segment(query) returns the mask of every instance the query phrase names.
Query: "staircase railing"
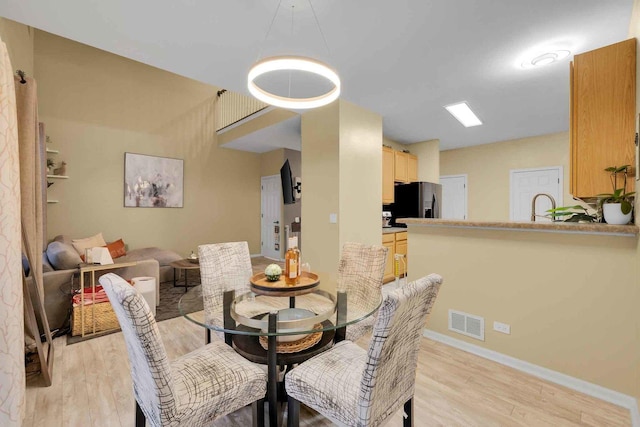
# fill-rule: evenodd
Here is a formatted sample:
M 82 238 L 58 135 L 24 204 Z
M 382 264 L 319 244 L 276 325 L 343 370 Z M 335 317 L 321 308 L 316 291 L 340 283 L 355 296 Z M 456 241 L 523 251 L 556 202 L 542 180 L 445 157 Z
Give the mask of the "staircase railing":
M 257 100 L 257 99 L 233 92 L 228 91 L 223 89 L 217 92 L 218 100 L 215 110 L 216 118 L 216 131 L 219 132 L 269 107 L 269 105 Z

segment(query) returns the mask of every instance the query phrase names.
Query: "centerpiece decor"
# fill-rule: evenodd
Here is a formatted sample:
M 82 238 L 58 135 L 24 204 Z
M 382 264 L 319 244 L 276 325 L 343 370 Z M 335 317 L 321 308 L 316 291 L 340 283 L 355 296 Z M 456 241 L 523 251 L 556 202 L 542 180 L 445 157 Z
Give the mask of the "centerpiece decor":
M 627 180 L 629 165 L 612 166 L 605 169 L 606 172 L 609 172 L 613 191 L 612 193 L 606 193 L 598 195 L 600 207 L 602 206 L 603 217 L 608 224 L 624 225 L 631 222 L 633 206 L 635 192 L 626 192 Z M 618 188 L 618 175 L 622 175 L 622 187 Z
M 282 270 L 280 266 L 276 264 L 271 264 L 266 267 L 265 272 L 265 276 L 268 282 L 275 282 L 279 280 L 282 273 Z

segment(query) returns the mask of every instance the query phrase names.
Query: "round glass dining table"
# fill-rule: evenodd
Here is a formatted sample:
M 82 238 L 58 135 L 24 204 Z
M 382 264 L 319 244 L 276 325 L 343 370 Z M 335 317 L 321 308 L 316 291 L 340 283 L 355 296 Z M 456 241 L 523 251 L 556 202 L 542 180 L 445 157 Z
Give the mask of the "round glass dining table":
M 316 287 L 265 295 L 255 288 L 258 293 L 250 291 L 248 286 L 243 291 L 226 291 L 204 290 L 201 285 L 192 288 L 182 296 L 179 302 L 179 312 L 189 320 L 205 328 L 208 343 L 212 332 L 223 335 L 226 342 L 246 359 L 268 365 L 267 399 L 269 404 L 269 425 L 277 426 L 277 402 L 286 400 L 286 393 L 282 382 L 278 382 L 278 366 L 287 367 L 304 361 L 330 348 L 334 343 L 345 339 L 346 327 L 371 318 L 377 311 L 382 301 L 382 294 L 371 295 L 357 286 L 349 286 L 348 290 L 328 291 Z

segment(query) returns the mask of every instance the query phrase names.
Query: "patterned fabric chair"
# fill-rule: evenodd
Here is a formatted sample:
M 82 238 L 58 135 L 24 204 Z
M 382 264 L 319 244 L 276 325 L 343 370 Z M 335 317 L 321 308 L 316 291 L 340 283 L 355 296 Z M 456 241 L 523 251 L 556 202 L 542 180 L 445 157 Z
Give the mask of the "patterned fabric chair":
M 263 416 L 258 403 L 266 394 L 266 376 L 263 371 L 237 354 L 233 349 L 219 340 L 185 355 L 170 364 L 155 321 L 145 300 L 135 289 L 119 276 L 109 272 L 98 280 L 106 291 L 121 326 L 127 347 L 136 402 L 136 426 L 145 426 L 145 417 L 150 426 L 207 426 L 216 418 L 230 413 L 249 404 L 254 404 L 254 423 L 263 423 Z
M 348 301 L 349 305 L 349 319 L 355 319 L 365 314 L 371 305 L 366 303 L 372 298 L 378 300 L 381 296 L 387 251 L 386 247 L 374 245 L 367 245 L 360 243 L 344 243 L 338 270 L 337 289 L 348 291 L 349 295 Z M 346 334 L 346 340 L 355 341 L 371 330 L 375 321 L 375 315 L 347 327 Z
M 205 321 L 209 324 L 223 326 L 223 295 L 225 291 L 233 290 L 237 293 L 243 293 L 251 290 L 249 281 L 252 275 L 252 267 L 248 242 L 229 242 L 224 243 L 201 245 L 198 249 L 203 298 L 205 310 Z M 223 340 L 225 336 L 221 331 L 216 334 Z M 206 343 L 210 341 L 208 331 Z
M 441 276 L 433 274 L 390 292 L 379 311 L 368 351 L 349 341 L 340 342 L 330 350 L 312 358 L 290 371 L 285 377 L 285 385 L 289 398 L 289 409 L 288 426 L 297 426 L 300 401 L 340 425 L 355 426 L 378 426 L 403 405 L 406 413 L 405 426 L 412 425 L 413 400 L 418 352 L 424 324 L 438 293 L 442 280 Z

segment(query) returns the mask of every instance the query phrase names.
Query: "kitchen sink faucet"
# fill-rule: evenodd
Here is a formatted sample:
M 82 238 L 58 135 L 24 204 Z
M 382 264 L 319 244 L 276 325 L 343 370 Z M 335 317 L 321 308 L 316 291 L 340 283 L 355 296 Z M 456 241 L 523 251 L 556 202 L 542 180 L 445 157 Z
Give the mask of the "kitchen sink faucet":
M 552 205 L 552 209 L 556 209 L 556 202 L 554 198 L 550 194 L 544 193 L 539 193 L 534 196 L 532 200 L 531 219 L 532 222 L 535 222 L 537 216 L 535 212 L 536 204 L 535 206 L 536 201 L 539 196 L 545 196 L 550 199 Z M 551 218 L 552 222 L 555 221 L 555 214 L 551 212 Z

